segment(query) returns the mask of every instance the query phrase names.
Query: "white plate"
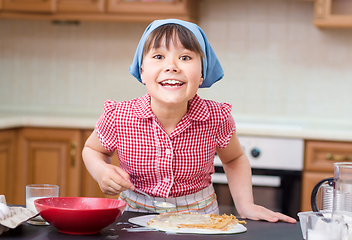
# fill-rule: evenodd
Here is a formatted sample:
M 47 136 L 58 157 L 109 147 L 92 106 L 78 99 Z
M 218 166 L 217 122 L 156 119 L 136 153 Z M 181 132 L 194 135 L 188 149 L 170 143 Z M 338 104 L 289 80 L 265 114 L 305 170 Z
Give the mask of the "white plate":
M 169 229 L 155 228 L 156 229 L 162 231 L 174 233 L 179 233 L 200 234 L 230 234 L 241 233 L 247 231 L 247 228 L 242 225 L 243 224 L 238 223 L 233 229 L 225 231 L 217 230 L 200 229 L 188 228 L 173 229 Z M 157 215 L 146 215 L 138 217 L 130 218 L 128 221 L 133 224 L 139 225 L 144 227 L 148 227 L 150 226 L 146 223 L 149 221 L 154 217 Z

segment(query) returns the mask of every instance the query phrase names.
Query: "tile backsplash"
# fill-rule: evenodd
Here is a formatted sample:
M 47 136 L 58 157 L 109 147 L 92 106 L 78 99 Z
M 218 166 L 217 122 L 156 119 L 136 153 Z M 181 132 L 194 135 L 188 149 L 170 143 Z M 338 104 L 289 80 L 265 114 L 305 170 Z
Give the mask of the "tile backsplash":
M 200 89 L 199 93 L 202 97 L 233 104 L 233 116 L 238 118 L 251 120 L 260 119 L 302 119 L 341 122 L 350 122 L 352 118 L 352 29 L 319 29 L 313 26 L 313 3 L 308 1 L 290 0 L 202 0 L 201 4 L 199 24 L 203 29 L 222 63 L 225 73 L 225 78 L 208 89 Z M 74 113 L 96 115 L 101 113 L 104 100 L 109 99 L 120 101 L 138 97 L 146 93 L 144 86 L 128 74 L 128 68 L 132 60 L 135 49 L 147 23 L 91 22 L 82 22 L 78 25 L 55 25 L 48 21 L 29 21 L 0 19 L 0 111 L 22 111 L 52 113 Z

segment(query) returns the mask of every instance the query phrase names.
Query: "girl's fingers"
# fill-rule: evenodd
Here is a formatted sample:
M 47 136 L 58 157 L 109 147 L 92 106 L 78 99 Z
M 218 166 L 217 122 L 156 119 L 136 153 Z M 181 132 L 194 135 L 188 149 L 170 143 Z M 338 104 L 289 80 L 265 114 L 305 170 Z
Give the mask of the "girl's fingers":
M 250 214 L 246 217 L 253 220 L 265 220 L 269 222 L 275 222 L 282 221 L 290 223 L 296 223 L 296 221 L 295 219 L 278 212 L 274 212 L 264 207 L 256 205 L 253 205 L 253 208 L 247 213 Z
M 130 181 L 130 176 L 125 171 L 120 168 L 116 166 L 111 165 L 107 165 L 107 169 L 102 174 L 102 176 L 99 182 L 99 185 L 101 189 L 105 194 L 112 195 L 116 195 L 128 189 L 134 190 L 134 186 L 133 185 Z
M 279 219 L 278 220 L 290 223 L 296 223 L 297 221 L 293 218 L 280 213 L 275 213 L 274 219 L 275 218 Z
M 115 167 L 116 172 L 122 177 L 125 181 L 124 181 L 122 186 L 127 189 L 125 189 L 125 190 L 129 189 L 133 191 L 135 188 L 132 183 L 131 183 L 129 174 L 122 169 L 123 168 Z
M 267 220 L 269 222 L 273 222 L 282 221 L 290 223 L 296 223 L 296 221 L 295 219 L 280 213 L 276 212 L 272 212 L 271 210 L 267 210 L 263 217 L 263 220 Z

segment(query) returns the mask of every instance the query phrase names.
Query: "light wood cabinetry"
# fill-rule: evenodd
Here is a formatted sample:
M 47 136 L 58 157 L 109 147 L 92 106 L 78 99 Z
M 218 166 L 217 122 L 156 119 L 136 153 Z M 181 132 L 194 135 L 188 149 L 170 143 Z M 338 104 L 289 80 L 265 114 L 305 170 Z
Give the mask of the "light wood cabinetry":
M 8 203 L 13 201 L 14 193 L 14 175 L 12 174 L 14 171 L 16 155 L 15 156 L 16 150 L 16 130 L 5 130 L 0 132 L 0 195 L 5 195 Z
M 81 173 L 82 166 L 81 155 L 81 151 L 79 151 L 82 147 L 81 132 L 78 130 L 56 129 L 26 128 L 18 130 L 18 134 L 16 174 L 16 192 L 14 204 L 25 204 L 25 186 L 29 184 L 54 184 L 60 187 L 59 192 L 60 196 L 80 196 L 81 192 Z
M 55 0 L 2 0 L 3 2 L 3 9 L 8 11 L 25 12 L 50 13 L 54 12 L 56 11 L 56 7 L 57 1 Z
M 301 211 L 311 211 L 310 199 L 312 190 L 317 183 L 324 178 L 333 177 L 334 173 L 334 169 L 333 164 L 335 162 L 348 161 L 352 161 L 352 143 L 341 142 L 337 142 L 317 141 L 308 140 L 305 144 L 305 162 L 302 183 L 302 194 Z
M 165 1 L 159 0 L 151 1 L 133 0 L 135 1 L 115 0 L 3 0 L 3 9 L 0 13 L 0 18 L 30 19 L 45 20 L 76 21 L 82 21 L 86 20 L 93 21 L 121 21 L 144 22 L 150 22 L 156 19 L 175 18 L 196 22 L 198 14 L 198 6 L 199 0 L 175 0 Z
M 352 1 L 348 0 L 315 0 L 314 7 L 314 25 L 318 27 L 325 28 L 352 28 Z
M 57 4 L 57 12 L 66 12 L 87 13 L 101 13 L 105 12 L 105 5 L 106 5 L 105 1 L 101 0 L 59 0 Z
M 198 1 L 192 0 L 182 0 L 160 1 L 141 1 L 139 0 L 135 1 L 113 0 L 108 0 L 108 12 L 112 13 L 116 13 L 123 14 L 132 18 L 138 18 L 145 15 L 159 15 L 159 18 L 184 18 L 195 19 L 197 16 Z
M 59 196 L 101 197 L 108 198 L 118 198 L 118 196 L 111 196 L 103 194 L 98 185 L 85 168 L 82 157 L 82 152 L 85 141 L 94 130 L 80 129 L 31 128 L 18 128 L 9 130 L 0 130 L 0 194 L 5 195 L 8 203 L 13 204 L 25 205 L 25 186 L 29 184 L 54 184 L 60 187 L 59 192 Z M 119 161 L 116 153 L 112 158 L 112 164 L 119 166 Z

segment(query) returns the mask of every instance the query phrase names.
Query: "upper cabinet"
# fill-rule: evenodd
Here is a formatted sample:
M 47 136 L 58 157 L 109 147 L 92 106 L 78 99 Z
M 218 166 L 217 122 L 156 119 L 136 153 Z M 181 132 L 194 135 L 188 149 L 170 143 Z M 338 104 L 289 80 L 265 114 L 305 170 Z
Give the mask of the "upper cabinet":
M 56 0 L 3 0 L 3 8 L 4 10 L 22 12 L 29 12 L 48 13 L 52 13 L 56 11 Z
M 132 1 L 120 0 L 108 0 L 108 12 L 113 13 L 125 14 L 125 17 L 134 18 L 144 17 L 150 15 L 157 15 L 161 18 L 185 18 L 189 20 L 197 18 L 198 0 L 161 0 L 157 1 L 139 0 Z
M 84 13 L 104 13 L 106 9 L 105 6 L 106 5 L 105 1 L 99 0 L 59 0 L 57 3 L 57 12 L 60 13 L 67 12 L 67 13 L 71 12 Z
M 318 27 L 325 28 L 352 28 L 352 0 L 315 0 L 314 7 L 314 25 Z
M 196 22 L 198 14 L 198 4 L 199 0 L 0 0 L 0 18 L 32 19 L 51 20 L 76 21 L 86 20 L 95 21 L 120 21 L 143 22 L 150 22 L 156 19 L 175 18 Z

